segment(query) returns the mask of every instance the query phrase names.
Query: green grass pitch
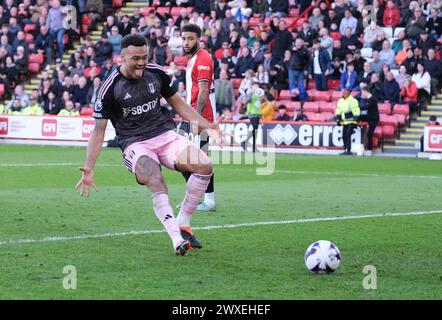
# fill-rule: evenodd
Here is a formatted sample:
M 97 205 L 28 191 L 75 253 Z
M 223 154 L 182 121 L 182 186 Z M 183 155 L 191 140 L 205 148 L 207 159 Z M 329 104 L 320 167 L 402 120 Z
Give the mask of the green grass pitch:
M 126 234 L 131 231 L 161 230 L 162 226 L 153 213 L 150 197 L 145 187 L 137 185 L 131 175 L 122 164 L 121 151 L 114 149 L 103 149 L 95 171 L 95 179 L 100 192 L 92 192 L 91 198 L 81 198 L 74 187 L 80 176 L 78 166 L 84 162 L 85 148 L 68 147 L 14 146 L 0 145 L 0 299 L 412 299 L 442 299 L 442 276 L 440 271 L 442 262 L 442 167 L 439 161 L 404 159 L 322 156 L 276 155 L 275 173 L 271 175 L 255 175 L 256 165 L 216 165 L 216 194 L 218 211 L 214 213 L 196 213 L 192 222 L 193 227 L 216 226 L 220 227 L 194 231 L 205 247 L 184 257 L 175 256 L 166 232 Z M 334 241 L 342 252 L 342 264 L 333 275 L 310 275 L 304 264 L 304 253 L 309 244 L 320 239 Z M 185 188 L 182 175 L 165 169 L 164 173 L 173 207 L 181 201 Z M 362 284 L 367 275 L 362 272 L 365 265 L 375 266 L 377 271 L 377 290 L 365 290 Z M 74 265 L 77 272 L 77 288 L 69 291 L 63 288 L 65 265 Z M 384 213 L 411 213 L 407 215 L 324 221 L 320 218 L 382 214 Z M 309 218 L 311 221 L 274 224 L 256 224 L 260 222 L 276 222 Z M 219 226 L 249 224 L 230 228 Z M 62 237 L 52 241 L 46 237 Z M 18 240 L 32 240 L 23 244 Z M 417 212 L 425 213 L 421 215 L 410 215 Z

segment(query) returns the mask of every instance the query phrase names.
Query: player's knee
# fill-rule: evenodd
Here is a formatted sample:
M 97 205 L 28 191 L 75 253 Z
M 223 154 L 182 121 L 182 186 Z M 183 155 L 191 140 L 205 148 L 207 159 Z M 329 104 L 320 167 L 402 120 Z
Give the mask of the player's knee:
M 197 173 L 204 175 L 208 175 L 212 174 L 213 170 L 213 167 L 211 162 L 210 160 L 206 162 L 204 162 L 198 165 L 197 169 Z

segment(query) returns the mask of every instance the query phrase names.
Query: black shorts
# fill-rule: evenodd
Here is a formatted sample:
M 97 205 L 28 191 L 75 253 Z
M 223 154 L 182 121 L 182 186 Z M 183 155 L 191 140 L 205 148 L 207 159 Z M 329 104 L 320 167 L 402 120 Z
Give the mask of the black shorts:
M 200 134 L 198 133 L 196 128 L 191 128 L 191 126 L 189 122 L 185 121 L 178 123 L 177 129 L 179 134 L 184 136 L 195 145 L 199 144 L 200 149 L 207 153 L 208 152 L 209 142 L 209 137 L 206 133 Z

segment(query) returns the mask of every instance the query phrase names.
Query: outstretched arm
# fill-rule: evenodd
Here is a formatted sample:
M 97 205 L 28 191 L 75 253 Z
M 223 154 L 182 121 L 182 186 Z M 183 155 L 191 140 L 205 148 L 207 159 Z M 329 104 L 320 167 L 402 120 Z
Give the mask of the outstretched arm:
M 80 195 L 88 197 L 89 195 L 89 189 L 91 185 L 97 192 L 97 189 L 94 180 L 93 173 L 93 169 L 100 153 L 104 139 L 105 132 L 107 124 L 108 119 L 96 119 L 96 124 L 94 129 L 89 139 L 87 150 L 87 155 L 86 160 L 84 166 L 80 167 L 80 171 L 82 171 L 82 177 L 76 186 L 76 189 L 80 189 Z

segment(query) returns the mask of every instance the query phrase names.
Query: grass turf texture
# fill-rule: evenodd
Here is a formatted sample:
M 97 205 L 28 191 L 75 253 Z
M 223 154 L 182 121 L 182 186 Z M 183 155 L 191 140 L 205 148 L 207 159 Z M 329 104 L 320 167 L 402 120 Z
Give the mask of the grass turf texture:
M 175 257 L 167 233 L 21 244 L 0 244 L 0 299 L 328 299 L 442 299 L 442 277 L 439 271 L 442 258 L 442 214 L 419 215 L 255 226 L 226 229 L 200 230 L 195 232 L 205 247 L 185 257 Z M 277 155 L 275 175 L 257 176 L 252 165 L 217 165 L 215 182 L 218 211 L 214 213 L 197 213 L 192 220 L 193 226 L 225 225 L 252 222 L 359 215 L 378 213 L 440 210 L 442 179 L 440 161 L 405 159 Z M 88 199 L 80 198 L 74 187 L 80 176 L 78 167 L 84 160 L 85 148 L 13 146 L 0 145 L 0 240 L 39 239 L 49 236 L 73 236 L 143 230 L 160 230 L 162 226 L 153 213 L 150 198 L 145 188 L 137 185 L 122 164 L 121 151 L 114 149 L 103 149 L 95 171 L 95 180 L 100 190 Z M 303 256 L 309 244 L 318 239 L 330 240 L 338 245 L 343 258 L 340 268 L 332 275 L 312 275 L 304 266 Z M 182 200 L 185 188 L 182 176 L 166 169 L 165 174 L 173 207 Z M 77 270 L 77 290 L 64 290 L 62 285 L 64 265 L 74 265 Z M 362 286 L 364 265 L 374 265 L 377 269 L 377 290 L 365 290 Z M 35 164 L 39 166 L 20 166 L 20 164 Z M 40 164 L 63 163 L 59 166 Z

